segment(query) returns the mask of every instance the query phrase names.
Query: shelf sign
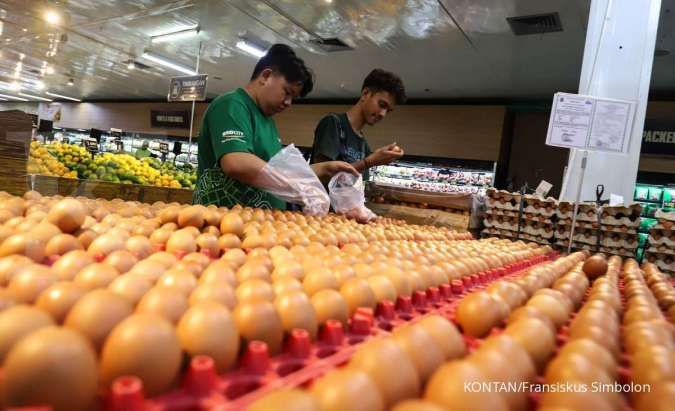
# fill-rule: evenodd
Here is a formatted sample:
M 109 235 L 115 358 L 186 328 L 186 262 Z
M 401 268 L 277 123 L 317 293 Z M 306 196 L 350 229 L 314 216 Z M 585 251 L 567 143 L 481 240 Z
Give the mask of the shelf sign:
M 110 136 L 114 138 L 112 139 L 119 140 L 120 140 L 122 136 L 122 131 L 121 129 L 111 128 L 110 131 Z
M 671 156 L 675 155 L 675 122 L 671 120 L 659 120 L 647 119 L 645 122 L 641 150 L 642 153 L 648 154 L 667 155 Z
M 165 142 L 159 142 L 159 149 L 160 153 L 164 154 L 168 154 L 169 152 L 169 144 Z
M 114 141 L 114 142 L 116 146 L 116 151 L 120 151 L 118 152 L 124 151 L 124 145 L 122 141 L 120 140 L 119 140 Z
M 170 88 L 168 97 L 168 101 L 172 102 L 191 101 L 202 101 L 206 99 L 206 93 L 207 79 L 208 75 L 204 74 L 189 76 L 173 77 L 170 82 Z
M 555 93 L 546 141 L 547 145 L 585 150 L 624 153 L 628 152 L 635 111 L 635 102 L 564 93 Z
M 86 150 L 92 153 L 94 153 L 98 152 L 98 142 L 94 139 L 83 139 L 82 142 Z
M 159 128 L 180 128 L 185 129 L 189 128 L 190 116 L 189 110 L 179 111 L 151 110 L 151 126 Z

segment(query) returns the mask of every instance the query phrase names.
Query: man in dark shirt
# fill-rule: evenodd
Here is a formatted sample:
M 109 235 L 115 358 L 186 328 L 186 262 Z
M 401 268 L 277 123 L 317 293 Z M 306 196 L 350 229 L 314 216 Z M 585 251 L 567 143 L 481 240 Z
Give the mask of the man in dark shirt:
M 368 168 L 375 166 L 388 164 L 402 156 L 404 152 L 395 142 L 378 149 L 373 152 L 363 134 L 363 128 L 367 125 L 374 125 L 382 120 L 398 104 L 403 104 L 406 99 L 405 90 L 401 79 L 395 74 L 379 69 L 375 69 L 368 75 L 364 81 L 359 101 L 345 113 L 330 113 L 323 118 L 316 127 L 311 159 L 311 163 L 335 160 L 343 161 L 349 163 L 362 173 L 366 181 Z

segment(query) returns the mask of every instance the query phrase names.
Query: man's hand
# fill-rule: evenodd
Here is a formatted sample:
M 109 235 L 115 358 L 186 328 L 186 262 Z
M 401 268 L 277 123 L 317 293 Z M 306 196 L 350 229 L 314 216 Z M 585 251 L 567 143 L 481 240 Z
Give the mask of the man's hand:
M 395 142 L 388 145 L 379 148 L 366 158 L 368 166 L 372 167 L 373 166 L 385 165 L 391 163 L 391 162 L 400 158 L 404 155 L 404 151 Z
M 347 172 L 355 175 L 359 175 L 359 173 L 353 166 L 348 163 L 340 161 L 327 161 L 325 162 L 317 163 L 310 165 L 319 179 L 323 181 L 330 179 L 334 175 L 340 172 Z

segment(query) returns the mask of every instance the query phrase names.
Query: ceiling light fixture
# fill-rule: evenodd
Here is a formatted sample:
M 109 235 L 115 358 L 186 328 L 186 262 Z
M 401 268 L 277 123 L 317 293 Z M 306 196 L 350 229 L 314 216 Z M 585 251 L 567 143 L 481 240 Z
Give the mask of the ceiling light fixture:
M 43 101 L 51 102 L 53 100 L 46 98 L 42 97 L 24 93 L 18 93 L 20 96 L 25 97 L 31 99 L 35 99 Z
M 60 98 L 77 102 L 81 102 L 82 100 L 76 98 L 58 94 L 47 91 L 46 94 L 53 97 Z
M 183 73 L 189 75 L 195 75 L 198 73 L 192 69 L 171 61 L 159 55 L 149 52 L 145 52 L 141 57 L 148 60 Z
M 241 40 L 236 43 L 236 47 L 245 52 L 255 57 L 260 58 L 266 54 L 266 50 L 260 47 L 245 40 Z
M 158 35 L 152 36 L 151 41 L 153 44 L 167 42 L 186 38 L 191 37 L 198 35 L 200 31 L 198 26 L 193 26 L 195 27 L 186 28 Z
M 17 82 L 14 82 L 10 84 L 9 89 L 13 91 L 20 91 L 21 89 L 21 84 Z
M 2 94 L 0 94 L 0 97 L 5 98 L 10 100 L 25 101 L 29 101 L 26 99 L 14 96 Z
M 45 15 L 45 19 L 49 24 L 56 25 L 60 23 L 61 19 L 60 15 L 55 11 L 53 10 L 48 10 Z
M 70 78 L 67 84 L 68 86 L 72 86 L 74 85 L 74 81 L 71 77 L 71 80 Z
M 51 75 L 55 73 L 55 71 L 53 67 L 49 66 L 48 65 L 45 69 L 46 74 Z
M 36 81 L 38 82 L 35 82 L 35 88 L 38 90 L 43 90 L 45 89 L 45 85 L 44 82 L 40 81 Z
M 0 98 L 0 101 L 8 101 L 8 100 L 4 98 Z
M 134 61 L 130 61 L 127 66 L 127 69 L 129 70 L 133 70 L 137 67 L 136 66 Z

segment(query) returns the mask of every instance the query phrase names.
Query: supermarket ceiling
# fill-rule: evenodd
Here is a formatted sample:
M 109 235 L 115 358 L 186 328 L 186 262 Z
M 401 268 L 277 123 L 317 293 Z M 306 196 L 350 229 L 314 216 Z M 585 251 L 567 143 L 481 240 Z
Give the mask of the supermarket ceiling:
M 317 86 L 309 98 L 320 99 L 350 98 L 357 95 L 363 77 L 375 66 L 399 72 L 412 98 L 548 98 L 557 90 L 575 90 L 578 85 L 590 0 L 190 0 L 169 1 L 153 0 L 0 0 L 0 88 L 21 86 L 25 94 L 44 96 L 47 91 L 89 100 L 142 99 L 162 99 L 168 94 L 168 78 L 181 73 L 143 57 L 148 51 L 186 67 L 194 67 L 201 43 L 200 72 L 209 74 L 208 95 L 212 97 L 246 82 L 256 60 L 236 46 L 244 39 L 250 44 L 264 46 L 277 42 L 290 43 L 316 72 Z M 675 44 L 671 9 L 675 0 L 664 0 L 657 48 L 671 52 L 655 59 L 652 90 L 658 93 L 675 92 Z M 557 11 L 563 30 L 551 33 L 516 36 L 507 21 L 509 17 L 533 15 Z M 352 49 L 344 51 L 327 52 L 318 42 L 336 37 Z M 161 41 L 152 37 L 197 26 L 200 33 Z M 128 65 L 132 60 L 141 63 L 133 69 Z

